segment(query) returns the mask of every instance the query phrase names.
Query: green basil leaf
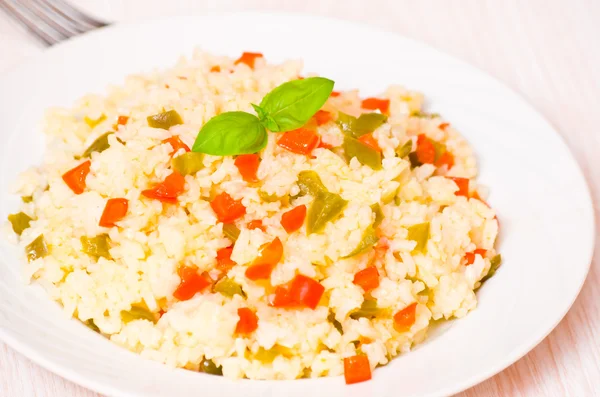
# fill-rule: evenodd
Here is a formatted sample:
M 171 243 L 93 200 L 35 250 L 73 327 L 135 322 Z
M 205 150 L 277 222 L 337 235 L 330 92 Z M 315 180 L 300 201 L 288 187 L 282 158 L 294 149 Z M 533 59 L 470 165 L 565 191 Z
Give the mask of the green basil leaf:
M 251 104 L 251 105 L 254 109 L 256 112 L 260 121 L 262 122 L 267 116 L 267 114 L 265 110 L 259 106 L 255 104 Z
M 218 156 L 225 156 L 256 153 L 264 148 L 267 143 L 267 134 L 265 129 L 256 116 L 245 112 L 237 111 L 223 113 L 210 119 L 201 129 L 193 146 L 193 151 Z
M 302 127 L 323 105 L 329 97 L 333 89 L 334 81 L 320 77 L 313 77 L 300 80 L 294 80 L 283 84 L 277 87 L 264 97 L 259 106 L 273 119 L 275 125 L 268 127 L 271 131 L 278 132 L 283 132 L 296 129 Z

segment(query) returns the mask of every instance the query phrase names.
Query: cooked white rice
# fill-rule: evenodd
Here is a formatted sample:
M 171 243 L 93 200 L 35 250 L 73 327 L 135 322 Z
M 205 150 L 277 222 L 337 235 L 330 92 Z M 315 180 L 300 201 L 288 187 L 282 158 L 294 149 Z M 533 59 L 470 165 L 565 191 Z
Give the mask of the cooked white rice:
M 231 157 L 204 156 L 204 169 L 186 179 L 186 189 L 176 206 L 143 197 L 140 192 L 169 176 L 171 145 L 162 141 L 176 134 L 191 148 L 201 126 L 218 113 L 234 110 L 253 112 L 250 103 L 257 103 L 273 88 L 300 75 L 303 63 L 295 60 L 272 66 L 258 58 L 254 70 L 244 64 L 234 65 L 233 59 L 196 52 L 191 59 L 181 59 L 172 69 L 128 77 L 122 86 L 110 87 L 108 96 L 86 95 L 71 109 L 51 108 L 44 123 L 48 147 L 42 165 L 23 172 L 14 189 L 19 195 L 33 198 L 20 209 L 34 220 L 16 241 L 22 250 L 42 233 L 51 254 L 23 265 L 24 278 L 40 283 L 68 314 L 95 326 L 103 336 L 147 358 L 173 366 L 197 370 L 204 359 L 211 359 L 230 378 L 281 379 L 342 375 L 344 358 L 360 353 L 367 355 L 372 370 L 424 339 L 432 320 L 462 317 L 477 306 L 476 290 L 489 271 L 498 229 L 494 211 L 478 199 L 455 195 L 459 187 L 448 176 L 470 178 L 472 191 L 477 170 L 472 149 L 452 126 L 443 125 L 441 118 L 411 116 L 423 106 L 422 94 L 391 86 L 381 97 L 390 99 L 390 118 L 373 133 L 383 153 L 383 168 L 377 172 L 353 159 L 349 164 L 336 151 L 317 147 L 309 157 L 288 152 L 276 144 L 279 134 L 269 133 L 269 143 L 261 154 L 258 185 L 244 182 Z M 172 297 L 180 281 L 177 269 L 179 265 L 192 265 L 216 278 L 220 275 L 215 269 L 217 250 L 231 245 L 208 202 L 215 192 L 224 191 L 244 204 L 247 214 L 235 223 L 242 231 L 233 249 L 232 259 L 237 263 L 226 275 L 241 285 L 246 296 L 227 297 L 207 289 L 184 302 Z M 282 213 L 299 204 L 311 205 L 311 196 L 300 197 L 291 204 L 261 201 L 257 190 L 276 196 L 298 195 L 298 172 L 316 170 L 326 187 L 350 202 L 340 218 L 328 224 L 323 232 L 307 235 L 305 227 L 289 235 L 280 225 Z M 299 273 L 317 279 L 326 289 L 316 310 L 271 308 L 268 297 L 275 285 L 286 283 Z M 446 145 L 456 163 L 449 171 L 426 164 L 412 169 L 409 160 L 396 157 L 395 150 L 409 139 L 415 141 L 419 133 Z M 109 137 L 110 149 L 92 155 L 86 191 L 76 196 L 63 181 L 62 175 L 82 162 L 76 159 L 96 138 L 111 129 L 120 115 L 128 115 L 129 121 Z M 277 237 L 283 242 L 284 256 L 273 272 L 269 284 L 249 281 L 244 273 L 263 245 Z M 381 284 L 369 294 L 381 310 L 375 318 L 350 318 L 366 299 L 363 289 L 352 282 L 355 274 L 368 266 L 377 266 Z M 364 230 L 374 221 L 370 205 L 380 202 L 385 217 L 379 229 L 381 247 L 348 259 L 340 258 L 357 247 Z M 97 225 L 108 198 L 128 198 L 130 210 L 117 227 L 105 228 Z M 111 240 L 110 259 L 95 259 L 82 252 L 81 236 L 93 237 L 107 232 Z M 360 113 L 361 100 L 357 91 L 350 91 L 329 99 L 324 110 Z M 150 128 L 146 118 L 165 109 L 176 109 L 185 123 L 166 130 Z M 259 319 L 257 330 L 248 336 L 235 335 L 239 307 L 252 307 Z M 408 226 L 425 222 L 431 224 L 426 253 L 413 252 L 416 242 L 406 238 Z M 393 314 L 417 301 L 415 323 L 407 330 L 395 330 Z M 146 320 L 123 322 L 122 313 L 134 305 L 162 315 L 156 323 Z M 317 127 L 323 142 L 339 147 L 344 135 L 335 121 Z M 465 265 L 465 253 L 485 248 L 486 256 L 476 255 L 473 264 Z M 267 230 L 249 230 L 245 225 L 258 218 Z M 96 119 L 103 115 L 107 118 L 91 129 L 83 118 Z M 331 311 L 344 330 L 342 335 L 328 318 Z M 217 64 L 222 72 L 209 72 Z

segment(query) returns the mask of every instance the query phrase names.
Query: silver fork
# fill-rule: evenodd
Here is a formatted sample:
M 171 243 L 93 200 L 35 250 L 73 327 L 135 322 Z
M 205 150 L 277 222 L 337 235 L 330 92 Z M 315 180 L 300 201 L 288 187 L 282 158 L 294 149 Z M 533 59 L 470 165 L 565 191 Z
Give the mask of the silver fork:
M 77 35 L 108 25 L 107 23 L 100 21 L 85 14 L 75 8 L 63 0 L 0 0 L 0 9 L 2 9 L 33 34 L 37 38 L 49 46 Z

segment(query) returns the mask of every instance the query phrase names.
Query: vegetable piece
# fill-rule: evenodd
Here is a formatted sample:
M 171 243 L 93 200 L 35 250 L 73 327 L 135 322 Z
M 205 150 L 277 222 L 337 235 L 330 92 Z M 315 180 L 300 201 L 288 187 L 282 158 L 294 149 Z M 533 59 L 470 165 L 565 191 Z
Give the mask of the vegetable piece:
M 217 366 L 213 361 L 208 359 L 204 359 L 201 363 L 200 366 L 200 370 L 205 373 L 212 375 L 222 376 L 223 375 L 222 368 L 221 366 Z
M 363 233 L 361 240 L 355 249 L 348 254 L 341 258 L 349 258 L 361 254 L 365 252 L 376 244 L 378 240 L 378 238 L 373 227 L 372 226 L 368 226 Z
M 363 113 L 357 118 L 339 111 L 338 116 L 337 123 L 345 134 L 354 138 L 358 138 L 366 134 L 373 132 L 387 121 L 387 116 L 379 113 Z
M 193 267 L 183 266 L 177 269 L 181 280 L 173 295 L 177 300 L 183 301 L 191 299 L 195 294 L 203 290 L 211 284 L 207 276 L 198 274 L 197 269 Z
M 236 65 L 243 63 L 250 67 L 252 69 L 254 69 L 256 59 L 259 58 L 263 58 L 263 54 L 261 53 L 247 52 L 243 52 L 241 56 L 233 63 Z
M 20 236 L 24 230 L 30 227 L 30 223 L 33 219 L 23 212 L 18 213 L 9 215 L 8 220 L 11 224 L 13 230 L 16 234 Z
M 260 103 L 263 115 L 259 114 L 261 120 L 267 128 L 274 132 L 283 132 L 297 129 L 305 125 L 308 121 L 323 105 L 329 97 L 334 85 L 334 81 L 321 77 L 312 77 L 307 79 L 289 81 L 277 87 L 265 96 Z
M 411 164 L 411 168 L 414 168 L 422 165 L 424 164 L 420 162 L 418 158 L 418 156 L 416 152 L 411 152 L 408 157 Z
M 129 117 L 127 116 L 118 116 L 117 124 L 120 125 L 126 125 L 129 119 Z
M 290 284 L 282 285 L 277 286 L 271 300 L 269 301 L 270 306 L 278 308 L 291 308 L 294 304 L 290 292 Z
M 218 292 L 225 296 L 232 298 L 236 294 L 244 297 L 244 293 L 241 286 L 233 280 L 229 278 L 224 278 L 218 282 L 214 287 L 214 292 Z
M 314 117 L 318 126 L 320 126 L 325 124 L 333 120 L 333 114 L 330 112 L 322 110 L 320 110 L 315 113 Z
M 307 233 L 309 234 L 322 232 L 327 223 L 335 219 L 344 209 L 349 202 L 343 199 L 342 199 L 340 195 L 328 192 L 323 192 L 318 194 L 308 211 L 307 216 Z
M 476 249 L 472 252 L 467 252 L 464 257 L 466 260 L 466 266 L 473 264 L 475 260 L 475 255 L 479 255 L 484 258 L 487 252 L 487 250 L 483 249 Z
M 490 269 L 487 275 L 485 277 L 484 276 L 480 282 L 483 283 L 493 276 L 494 276 L 497 270 L 500 266 L 502 261 L 502 258 L 500 254 L 496 255 L 490 259 Z
M 212 73 L 216 73 L 221 72 L 221 67 L 219 65 L 215 65 L 210 68 L 210 72 Z
M 380 152 L 362 143 L 356 139 L 345 135 L 343 146 L 345 156 L 348 162 L 354 157 L 362 164 L 370 167 L 375 170 L 380 170 L 382 167 L 382 157 Z
M 423 118 L 427 118 L 431 119 L 440 117 L 440 114 L 438 113 L 430 113 L 419 111 L 415 111 L 411 113 L 410 116 L 415 117 Z
M 238 264 L 231 259 L 231 255 L 234 247 L 228 247 L 226 248 L 218 249 L 216 258 L 217 262 L 217 269 L 225 272 L 229 271 L 234 265 Z
M 344 358 L 344 376 L 346 384 L 352 384 L 361 382 L 369 380 L 372 378 L 370 365 L 369 361 L 368 356 L 364 355 L 358 355 Z
M 92 119 L 86 116 L 84 118 L 85 123 L 92 129 L 107 119 L 107 117 L 105 114 L 101 114 L 97 119 Z
M 242 176 L 243 180 L 250 183 L 258 182 L 257 172 L 260 164 L 260 157 L 256 154 L 243 154 L 236 157 L 234 163 L 237 168 Z
M 332 97 L 337 97 L 341 95 L 341 93 L 337 91 L 332 91 L 330 95 Z
M 224 192 L 215 197 L 210 203 L 211 207 L 216 214 L 219 221 L 225 223 L 225 224 L 234 222 L 237 219 L 245 215 L 246 213 L 246 209 L 241 200 L 234 200 L 228 193 Z
M 446 151 L 436 160 L 435 165 L 437 167 L 442 167 L 446 165 L 448 170 L 450 170 L 454 165 L 454 157 L 451 152 Z
M 115 223 L 121 220 L 126 216 L 128 209 L 128 200 L 124 198 L 115 198 L 113 199 L 109 199 L 106 204 L 103 212 L 99 222 L 99 226 L 104 227 L 111 227 L 115 226 Z
M 261 190 L 259 190 L 258 193 L 259 196 L 262 201 L 270 203 L 279 201 L 283 198 L 281 198 L 274 194 L 269 194 Z
M 147 122 L 150 127 L 168 130 L 175 125 L 183 124 L 183 120 L 176 110 L 170 110 L 153 115 L 147 117 Z
M 31 196 L 22 196 L 21 198 L 24 203 L 29 203 L 33 201 L 33 197 Z
M 267 144 L 267 133 L 264 127 L 256 116 L 245 112 L 236 111 L 222 113 L 209 120 L 201 129 L 196 139 L 192 149 L 193 151 L 218 156 L 227 156 L 256 153 L 262 150 Z
M 290 295 L 293 302 L 305 307 L 310 308 L 314 310 L 317 306 L 323 294 L 325 289 L 318 281 L 300 274 L 297 274 L 291 283 Z
M 170 156 L 172 156 L 181 149 L 182 149 L 186 152 L 190 152 L 190 148 L 176 135 L 174 135 L 162 141 L 163 144 L 170 144 L 173 150 L 170 154 Z
M 418 303 L 414 302 L 403 309 L 397 312 L 393 317 L 394 321 L 394 325 L 397 330 L 401 332 L 410 330 L 410 327 L 415 323 L 416 317 L 416 309 Z
M 370 207 L 375 215 L 375 217 L 372 228 L 375 229 L 380 225 L 384 218 L 384 216 L 380 203 L 376 203 L 371 205 L 371 207 Z
M 258 328 L 258 318 L 255 313 L 255 312 L 248 308 L 244 307 L 238 309 L 238 313 L 239 319 L 236 325 L 235 333 L 239 334 L 250 334 Z
M 370 266 L 356 273 L 353 280 L 353 284 L 360 286 L 366 293 L 378 287 L 379 285 L 379 273 L 376 267 Z
M 254 220 L 253 220 L 247 224 L 247 228 L 250 230 L 259 229 L 263 231 L 264 232 L 266 232 L 266 229 L 264 225 L 263 227 L 262 221 L 258 219 Z
M 362 108 L 372 110 L 380 110 L 380 112 L 384 114 L 388 113 L 390 103 L 390 99 L 383 99 L 371 97 L 363 100 L 361 104 Z
M 100 333 L 100 331 L 99 329 L 94 322 L 93 319 L 90 319 L 82 323 L 91 330 L 95 332 Z
M 361 305 L 359 309 L 350 314 L 351 319 L 357 319 L 362 317 L 369 318 L 375 317 L 379 312 L 380 309 L 377 306 L 376 300 L 370 299 L 365 299 Z
M 304 195 L 309 194 L 313 196 L 317 196 L 318 194 L 323 192 L 327 192 L 327 189 L 322 182 L 318 174 L 314 171 L 301 171 L 298 175 L 298 185 L 300 189 L 301 194 Z
M 82 194 L 86 187 L 86 178 L 90 171 L 91 162 L 89 160 L 82 163 L 76 167 L 66 172 L 62 177 L 63 180 L 75 194 Z
M 362 135 L 362 136 L 358 138 L 358 141 L 367 146 L 378 152 L 382 153 L 382 149 L 379 146 L 377 140 L 373 137 L 372 132 L 368 134 Z
M 238 236 L 239 238 L 240 230 L 235 224 L 231 223 L 229 224 L 224 224 L 223 227 L 223 232 L 227 238 L 228 238 L 233 242 L 237 241 Z
M 247 268 L 245 273 L 246 277 L 253 281 L 261 279 L 267 279 L 269 278 L 274 267 L 281 259 L 283 255 L 283 246 L 279 238 L 275 238 L 272 242 L 265 244 L 261 247 L 259 255 L 255 259 L 250 267 Z
M 334 311 L 333 313 L 331 310 L 328 315 L 327 320 L 332 323 L 332 324 L 338 332 L 342 335 L 344 334 L 342 324 L 338 321 L 336 320 Z
M 416 245 L 412 252 L 422 252 L 425 250 L 427 242 L 429 238 L 429 229 L 430 225 L 428 221 L 423 223 L 413 225 L 408 228 L 408 239 L 416 242 Z
M 164 181 L 147 190 L 142 191 L 142 195 L 149 198 L 158 200 L 165 203 L 177 203 L 177 197 L 185 191 L 185 179 L 178 171 L 173 171 L 170 175 L 166 177 Z
M 435 147 L 432 141 L 428 138 L 427 138 L 425 134 L 419 134 L 417 140 L 416 157 L 421 164 L 432 164 L 435 162 L 436 154 Z
M 468 198 L 469 196 L 469 179 L 467 178 L 451 177 L 449 178 L 454 181 L 458 187 L 458 191 L 454 192 L 456 196 L 463 196 Z
M 403 158 L 410 154 L 412 150 L 412 146 L 413 144 L 412 140 L 409 139 L 407 142 L 396 150 L 396 154 L 399 158 Z
M 82 251 L 88 255 L 96 259 L 100 257 L 107 259 L 111 258 L 109 251 L 110 248 L 109 243 L 109 238 L 108 234 L 101 234 L 91 238 L 83 235 L 80 239 L 82 246 Z
M 313 149 L 318 147 L 320 140 L 319 135 L 313 130 L 302 128 L 285 132 L 277 143 L 279 146 L 293 153 L 307 155 L 311 153 Z
M 132 321 L 139 320 L 147 320 L 155 324 L 157 321 L 156 315 L 147 309 L 143 307 L 136 306 L 132 306 L 130 310 L 125 310 L 121 311 L 121 318 L 123 322 L 127 324 Z
M 304 222 L 306 215 L 307 209 L 305 205 L 300 205 L 286 212 L 282 215 L 281 222 L 282 227 L 286 230 L 287 233 L 291 233 L 301 228 Z
M 25 250 L 29 263 L 37 259 L 42 258 L 48 255 L 49 251 L 48 247 L 45 241 L 43 234 L 41 234 L 29 244 L 26 246 Z
M 100 153 L 109 148 L 110 146 L 108 139 L 110 135 L 114 134 L 114 132 L 106 132 L 106 133 L 98 137 L 84 152 L 81 157 L 83 158 L 87 158 L 91 157 L 91 153 L 96 152 Z
M 188 152 L 177 156 L 172 159 L 171 162 L 173 169 L 182 175 L 194 175 L 204 167 L 203 160 L 205 155 L 201 153 L 192 152 Z

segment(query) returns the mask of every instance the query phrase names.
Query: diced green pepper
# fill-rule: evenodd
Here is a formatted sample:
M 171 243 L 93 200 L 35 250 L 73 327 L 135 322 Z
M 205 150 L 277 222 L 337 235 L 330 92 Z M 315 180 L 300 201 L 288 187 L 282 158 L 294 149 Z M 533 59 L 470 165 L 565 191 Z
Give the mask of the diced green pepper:
M 24 203 L 29 203 L 33 201 L 33 197 L 31 196 L 22 196 L 21 198 Z
M 93 319 L 86 320 L 83 324 L 90 329 L 95 332 L 100 333 L 100 331 L 99 329 L 94 322 Z
M 183 121 L 180 115 L 174 110 L 170 110 L 147 117 L 148 125 L 153 128 L 158 128 L 167 130 L 171 127 L 175 125 L 183 124 Z
M 195 152 L 186 152 L 172 159 L 172 168 L 182 175 L 193 175 L 195 174 L 204 167 L 203 162 L 204 154 Z
M 399 189 L 399 187 L 396 187 L 395 189 L 387 191 L 384 195 L 383 193 L 381 197 L 381 201 L 383 204 L 387 204 L 393 201 L 397 194 Z
M 269 194 L 259 189 L 258 194 L 262 201 L 270 203 L 279 201 L 280 199 L 277 195 L 273 194 Z
M 30 223 L 33 219 L 23 212 L 18 212 L 20 213 L 8 215 L 8 219 L 12 226 L 13 231 L 18 235 L 21 235 L 23 231 L 30 227 Z
M 333 313 L 331 310 L 328 315 L 327 320 L 332 323 L 332 324 L 338 332 L 342 335 L 343 335 L 343 328 L 340 322 L 336 320 L 334 311 Z
M 416 152 L 411 152 L 409 155 L 409 160 L 411 164 L 411 168 L 415 168 L 424 164 L 419 161 L 419 160 Z
M 97 138 L 84 152 L 81 157 L 84 158 L 89 158 L 93 152 L 102 152 L 110 147 L 108 139 L 110 135 L 114 134 L 114 132 L 106 132 L 106 133 Z
M 479 281 L 482 283 L 486 281 L 493 276 L 494 276 L 497 270 L 500 266 L 502 261 L 502 258 L 500 254 L 496 255 L 490 259 L 490 269 L 487 275 L 481 279 L 483 280 Z
M 380 152 L 362 143 L 356 139 L 345 135 L 343 146 L 345 156 L 348 162 L 354 157 L 362 164 L 370 167 L 375 170 L 380 170 L 382 167 L 382 157 Z
M 372 318 L 376 316 L 379 312 L 379 308 L 377 306 L 377 301 L 370 299 L 365 299 L 359 309 L 350 314 L 351 319 L 357 319 L 363 317 L 368 318 Z
M 415 111 L 411 113 L 412 118 L 413 117 L 426 118 L 432 119 L 441 117 L 439 113 L 430 113 L 419 111 Z
M 240 234 L 240 231 L 238 227 L 234 224 L 224 224 L 223 227 L 223 232 L 227 238 L 228 238 L 233 242 L 237 241 L 238 238 Z
M 85 123 L 92 129 L 98 125 L 102 122 L 107 118 L 105 114 L 101 114 L 98 119 L 92 119 L 86 116 L 84 118 Z
M 381 207 L 379 203 L 375 203 L 370 207 L 375 215 L 375 219 L 373 225 L 374 230 L 376 228 L 380 225 L 384 218 L 384 215 Z
M 307 219 L 307 233 L 309 234 L 321 232 L 325 228 L 326 224 L 336 218 L 344 209 L 348 203 L 348 201 L 344 200 L 340 195 L 328 192 L 322 192 L 318 194 L 308 210 Z
M 414 252 L 423 252 L 426 247 L 427 242 L 429 238 L 429 231 L 430 225 L 428 221 L 423 223 L 413 225 L 408 228 L 408 239 L 416 242 L 417 243 L 413 251 Z
M 387 121 L 387 116 L 379 113 L 363 113 L 357 118 L 339 111 L 338 116 L 337 123 L 344 133 L 354 138 L 358 138 L 363 135 L 373 132 Z
M 82 246 L 83 252 L 97 259 L 100 257 L 103 257 L 110 260 L 109 245 L 109 238 L 108 234 L 101 234 L 91 238 L 83 235 L 80 239 Z
M 309 195 L 316 196 L 322 192 L 327 192 L 327 189 L 322 182 L 318 174 L 314 171 L 301 171 L 298 175 L 298 185 L 300 189 L 302 195 L 311 194 Z
M 47 256 L 49 251 L 43 235 L 42 233 L 28 245 L 26 247 L 26 254 L 29 262 L 33 261 L 40 258 Z
M 208 359 L 203 359 L 200 365 L 200 371 L 211 375 L 216 375 L 221 376 L 223 375 L 222 368 L 221 366 L 217 366 L 212 360 Z
M 412 150 L 413 142 L 409 139 L 405 144 L 396 149 L 396 154 L 399 158 L 403 158 L 410 154 Z
M 365 252 L 376 244 L 378 240 L 375 231 L 372 226 L 368 226 L 363 233 L 361 240 L 358 245 L 353 251 L 346 255 L 341 258 L 349 258 L 361 254 Z
M 214 287 L 214 291 L 222 294 L 228 297 L 232 297 L 237 294 L 243 297 L 245 296 L 244 291 L 243 293 L 242 287 L 233 280 L 228 278 L 224 278 L 218 282 Z
M 130 310 L 125 310 L 121 311 L 121 318 L 124 323 L 128 323 L 135 320 L 147 320 L 153 323 L 157 323 L 157 316 L 146 308 L 138 306 L 132 306 Z

